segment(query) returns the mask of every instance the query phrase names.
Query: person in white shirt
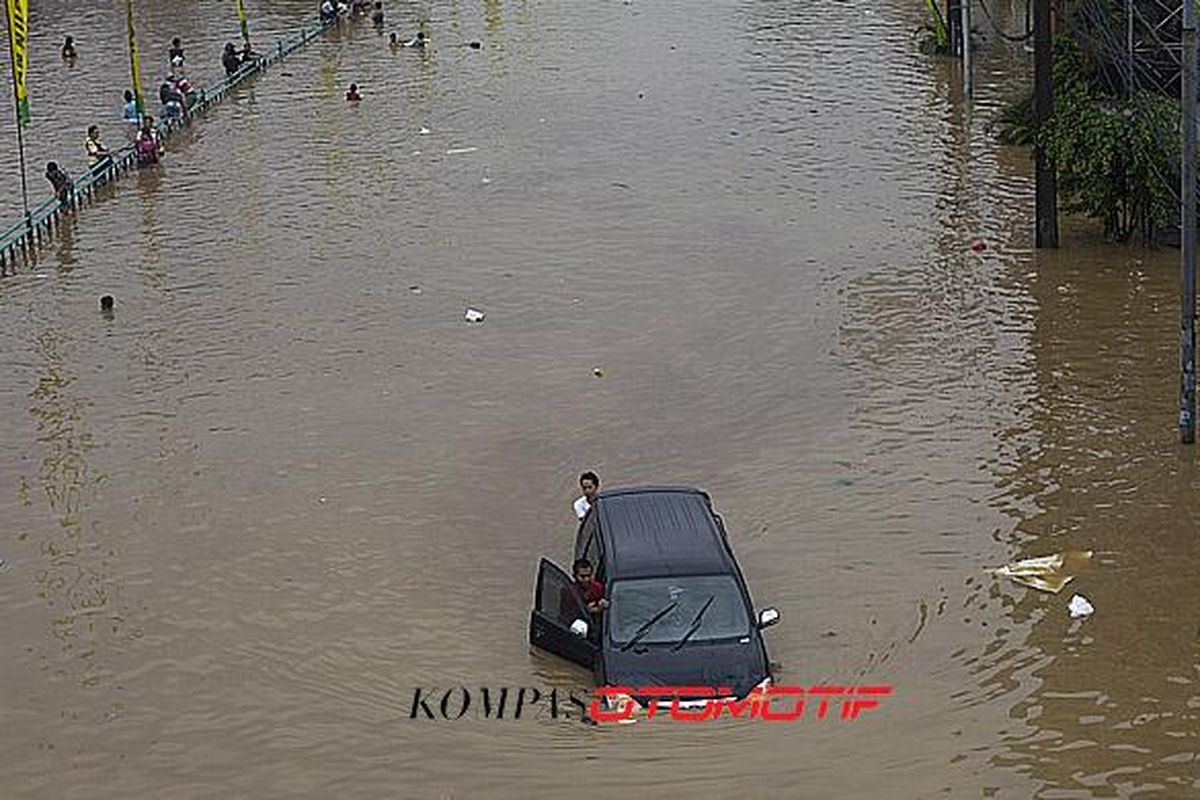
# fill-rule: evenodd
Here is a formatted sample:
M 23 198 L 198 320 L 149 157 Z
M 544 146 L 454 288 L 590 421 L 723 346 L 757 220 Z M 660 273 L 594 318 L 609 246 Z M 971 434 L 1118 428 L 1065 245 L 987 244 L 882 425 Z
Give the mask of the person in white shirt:
M 576 516 L 582 520 L 588 513 L 594 500 L 595 495 L 599 488 L 600 482 L 596 473 L 590 470 L 584 472 L 580 475 L 579 482 L 583 495 L 576 500 L 573 505 Z

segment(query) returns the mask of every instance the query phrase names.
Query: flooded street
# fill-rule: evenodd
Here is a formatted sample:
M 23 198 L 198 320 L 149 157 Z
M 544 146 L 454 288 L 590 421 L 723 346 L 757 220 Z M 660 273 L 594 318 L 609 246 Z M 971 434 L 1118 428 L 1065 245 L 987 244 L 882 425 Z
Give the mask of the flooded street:
M 367 22 L 344 25 L 282 61 L 168 143 L 163 166 L 116 182 L 29 266 L 0 281 L 6 344 L 0 357 L 0 796 L 15 798 L 504 798 L 606 793 L 628 797 L 1183 797 L 1200 795 L 1200 504 L 1194 452 L 1177 445 L 1178 252 L 1106 245 L 1088 225 L 1066 221 L 1060 251 L 1033 252 L 1033 167 L 1027 152 L 999 146 L 988 122 L 1006 95 L 1028 80 L 1027 54 L 992 37 L 979 56 L 974 106 L 962 103 L 957 65 L 917 52 L 917 2 L 445 2 L 387 3 L 388 29 L 406 38 L 427 20 L 430 52 L 391 51 Z M 588 726 L 565 720 L 409 719 L 416 687 L 589 687 L 590 674 L 527 645 L 537 558 L 570 563 L 578 472 L 593 467 L 607 487 L 681 483 L 707 489 L 724 518 L 756 606 L 777 606 L 782 622 L 764 634 L 781 684 L 893 684 L 894 694 L 856 720 Z M 46 160 L 83 172 L 83 130 L 95 121 L 116 144 L 128 68 L 121 6 L 45 0 L 32 17 L 30 201 L 47 197 Z M 194 83 L 220 77 L 219 48 L 238 34 L 232 2 L 171 0 L 138 7 L 144 88 L 156 94 L 170 36 L 182 35 Z M 1006 561 L 1087 549 L 1096 555 L 1060 595 L 1045 594 L 988 573 Z M 256 46 L 315 22 L 315 2 L 247 3 Z M 20 213 L 12 111 L 0 118 L 0 210 L 5 226 Z M 1070 620 L 1066 603 L 1076 591 L 1095 604 L 1094 617 Z M 82 51 L 72 70 L 56 54 L 68 32 Z M 995 4 L 1017 31 L 1025 9 Z M 356 108 L 341 99 L 352 80 L 365 96 Z M 112 320 L 97 310 L 101 294 L 117 298 Z M 483 324 L 464 323 L 466 307 L 486 312 Z

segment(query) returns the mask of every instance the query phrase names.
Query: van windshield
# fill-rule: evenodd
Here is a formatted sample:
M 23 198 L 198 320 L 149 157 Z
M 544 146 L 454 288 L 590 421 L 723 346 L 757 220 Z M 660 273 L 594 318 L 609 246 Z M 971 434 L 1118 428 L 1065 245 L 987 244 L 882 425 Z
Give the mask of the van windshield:
M 730 575 L 712 575 L 621 580 L 611 586 L 609 615 L 610 635 L 617 645 L 627 644 L 637 636 L 640 642 L 654 644 L 677 643 L 685 639 L 689 642 L 748 636 L 750 625 L 739 586 Z

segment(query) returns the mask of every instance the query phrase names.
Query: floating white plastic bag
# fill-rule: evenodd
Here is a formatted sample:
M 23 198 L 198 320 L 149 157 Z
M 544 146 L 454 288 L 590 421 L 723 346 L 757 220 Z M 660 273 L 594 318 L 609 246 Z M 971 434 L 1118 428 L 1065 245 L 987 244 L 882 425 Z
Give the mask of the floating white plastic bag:
M 1071 618 L 1077 618 L 1089 616 L 1094 613 L 1094 608 L 1090 602 L 1082 595 L 1076 594 L 1071 599 L 1068 605 Z

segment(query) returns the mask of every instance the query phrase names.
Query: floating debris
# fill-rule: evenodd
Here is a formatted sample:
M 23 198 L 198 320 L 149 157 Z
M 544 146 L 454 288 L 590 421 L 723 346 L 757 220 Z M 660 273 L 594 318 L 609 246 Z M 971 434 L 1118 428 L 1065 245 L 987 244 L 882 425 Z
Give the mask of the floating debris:
M 433 133 L 429 128 L 422 126 L 417 134 L 422 135 L 427 135 Z
M 1075 577 L 1067 571 L 1076 568 L 1092 557 L 1092 551 L 1068 551 L 1048 556 L 1032 558 L 1014 562 L 993 571 L 995 575 L 1010 578 L 1016 582 L 1039 590 L 1056 594 Z
M 477 151 L 479 149 L 476 147 L 466 147 L 464 148 L 454 148 L 446 150 L 446 155 L 453 155 L 469 153 Z
M 464 315 L 465 321 L 469 323 L 480 323 L 484 321 L 485 317 L 485 313 L 473 308 L 467 308 Z
M 603 377 L 603 371 L 601 367 L 597 366 L 592 369 L 592 373 L 595 377 L 600 378 L 598 377 Z
M 1089 616 L 1094 613 L 1094 608 L 1090 602 L 1082 595 L 1076 594 L 1071 599 L 1068 605 L 1069 612 L 1072 619 Z

